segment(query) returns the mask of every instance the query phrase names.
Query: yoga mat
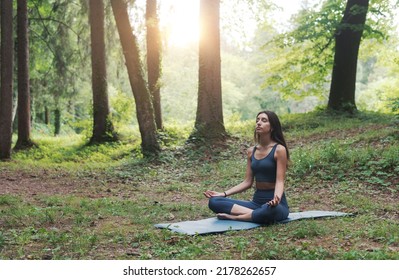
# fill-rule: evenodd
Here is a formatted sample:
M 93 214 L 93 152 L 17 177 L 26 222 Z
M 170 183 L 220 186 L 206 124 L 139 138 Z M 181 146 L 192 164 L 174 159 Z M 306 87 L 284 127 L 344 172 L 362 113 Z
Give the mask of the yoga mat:
M 173 223 L 165 223 L 155 224 L 155 227 L 160 228 L 164 228 L 176 232 L 189 235 L 204 234 L 225 232 L 231 230 L 243 230 L 255 228 L 263 225 L 251 222 L 236 221 L 230 220 L 221 220 L 215 217 L 205 219 L 193 221 L 185 221 Z M 289 214 L 288 218 L 284 220 L 278 223 L 287 223 L 296 220 L 314 218 L 347 216 L 351 214 L 341 212 L 329 211 L 306 211 L 302 212 L 294 212 Z

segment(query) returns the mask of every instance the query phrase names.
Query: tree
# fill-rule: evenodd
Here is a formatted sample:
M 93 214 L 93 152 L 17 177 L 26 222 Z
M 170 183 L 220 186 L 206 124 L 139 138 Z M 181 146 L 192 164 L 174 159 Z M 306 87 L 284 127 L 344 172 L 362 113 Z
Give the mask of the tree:
M 144 155 L 156 154 L 161 150 L 157 139 L 157 133 L 153 107 L 150 94 L 144 77 L 138 48 L 136 38 L 131 27 L 127 10 L 127 4 L 122 0 L 111 0 L 111 4 L 120 39 L 123 50 L 130 83 L 133 94 L 136 104 L 136 112 L 142 141 L 141 146 Z
M 331 75 L 334 63 L 335 49 L 335 39 L 341 28 L 350 29 L 351 23 L 342 24 L 343 16 L 347 2 L 343 0 L 324 0 L 312 6 L 307 6 L 292 17 L 292 30 L 276 36 L 267 42 L 264 49 L 265 57 L 263 64 L 265 80 L 264 86 L 269 87 L 286 97 L 302 100 L 307 97 L 318 97 L 321 102 L 327 101 L 331 84 Z M 369 3 L 367 22 L 363 26 L 362 39 L 369 41 L 373 44 L 383 44 L 393 25 L 393 14 L 394 6 L 391 1 L 376 0 Z M 367 59 L 375 54 L 369 53 L 362 59 Z M 354 26 L 354 30 L 360 26 Z
M 224 139 L 226 135 L 223 119 L 221 80 L 221 68 L 220 45 L 219 16 L 220 4 L 220 0 L 201 0 L 200 5 L 200 28 L 199 51 L 199 71 L 198 98 L 195 129 L 191 137 L 198 137 L 206 141 L 212 142 Z
M 348 0 L 344 14 L 340 24 L 335 34 L 335 51 L 331 85 L 328 106 L 329 109 L 347 111 L 351 112 L 356 110 L 355 97 L 356 74 L 359 49 L 362 35 L 364 28 L 369 4 L 369 0 Z
M 91 34 L 91 54 L 92 76 L 93 106 L 93 134 L 90 143 L 98 143 L 117 140 L 117 136 L 114 130 L 113 125 L 110 119 L 110 113 L 107 88 L 107 76 L 105 58 L 104 26 L 104 5 L 102 0 L 89 0 L 89 18 Z
M 152 97 L 153 104 L 157 129 L 163 129 L 161 103 L 160 93 L 161 57 L 162 48 L 161 41 L 161 37 L 159 27 L 159 19 L 157 13 L 157 0 L 146 0 L 146 22 L 147 34 L 146 38 L 147 46 L 147 62 L 148 84 L 149 90 Z
M 0 46 L 1 76 L 0 112 L 0 159 L 2 160 L 11 159 L 12 132 L 12 101 L 13 81 L 12 77 L 13 69 L 13 40 L 12 36 L 13 32 L 13 26 L 12 22 L 13 18 L 13 11 L 12 0 L 2 0 L 0 5 L 1 15 L 1 44 Z
M 29 49 L 28 26 L 28 17 L 27 0 L 17 0 L 17 44 L 18 72 L 18 110 L 17 108 L 18 116 L 18 138 L 14 149 L 23 149 L 32 147 L 34 144 L 30 138 L 31 126 L 31 106 L 29 72 Z
M 54 127 L 54 134 L 58 136 L 63 125 L 69 126 L 77 132 L 81 132 L 82 128 L 88 128 L 92 120 L 93 112 L 86 109 L 92 106 L 92 95 L 86 93 L 91 91 L 90 36 L 90 27 L 88 19 L 88 1 L 79 1 L 75 3 L 65 0 L 42 0 L 38 1 L 28 1 L 29 17 L 30 73 L 32 122 L 44 123 L 46 117 Z M 44 112 L 49 112 L 45 116 Z

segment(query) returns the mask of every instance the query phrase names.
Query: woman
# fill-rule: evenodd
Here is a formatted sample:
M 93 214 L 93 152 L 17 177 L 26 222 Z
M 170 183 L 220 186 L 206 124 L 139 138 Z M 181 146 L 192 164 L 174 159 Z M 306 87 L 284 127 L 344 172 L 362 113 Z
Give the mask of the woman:
M 256 120 L 256 124 L 254 136 L 256 145 L 247 150 L 247 162 L 245 178 L 243 182 L 223 192 L 218 192 L 210 190 L 205 191 L 204 194 L 209 200 L 209 208 L 216 213 L 219 219 L 226 219 L 244 221 L 251 221 L 256 223 L 267 224 L 283 220 L 287 218 L 289 213 L 289 209 L 284 190 L 284 184 L 289 156 L 289 152 L 282 131 L 280 122 L 276 114 L 270 111 L 263 111 L 258 113 Z M 255 178 L 256 189 L 252 201 L 245 201 L 227 198 L 227 197 L 244 191 L 250 188 L 253 184 Z

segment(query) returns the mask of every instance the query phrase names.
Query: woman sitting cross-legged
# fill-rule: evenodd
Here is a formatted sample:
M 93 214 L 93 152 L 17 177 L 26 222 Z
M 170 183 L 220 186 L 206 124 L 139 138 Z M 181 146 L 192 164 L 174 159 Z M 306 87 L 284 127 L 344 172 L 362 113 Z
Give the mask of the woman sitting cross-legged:
M 289 156 L 289 152 L 282 131 L 281 125 L 279 119 L 275 113 L 270 111 L 262 111 L 256 116 L 255 139 L 256 145 L 247 150 L 247 165 L 245 178 L 243 182 L 223 192 L 218 192 L 211 190 L 204 191 L 204 195 L 209 199 L 209 208 L 216 213 L 219 219 L 226 219 L 244 221 L 250 221 L 262 224 L 267 224 L 280 221 L 286 219 L 289 213 L 289 209 L 284 190 L 284 184 Z M 227 197 L 244 191 L 252 187 L 255 178 L 255 188 L 252 201 L 246 201 L 228 198 Z

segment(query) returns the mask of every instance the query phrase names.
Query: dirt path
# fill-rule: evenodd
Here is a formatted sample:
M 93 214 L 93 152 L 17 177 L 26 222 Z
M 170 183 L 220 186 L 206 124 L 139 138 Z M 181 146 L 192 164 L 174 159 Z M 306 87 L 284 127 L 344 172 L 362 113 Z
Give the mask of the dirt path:
M 71 194 L 79 196 L 96 197 L 110 196 L 109 191 L 97 182 L 96 178 L 76 178 L 72 175 L 64 172 L 48 171 L 47 170 L 27 172 L 3 170 L 0 173 L 0 194 L 14 194 L 29 198 L 38 195 L 60 195 Z

